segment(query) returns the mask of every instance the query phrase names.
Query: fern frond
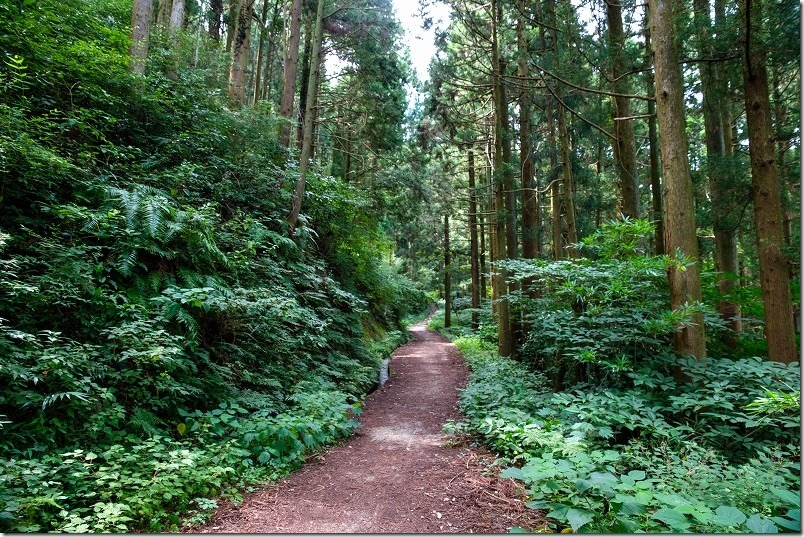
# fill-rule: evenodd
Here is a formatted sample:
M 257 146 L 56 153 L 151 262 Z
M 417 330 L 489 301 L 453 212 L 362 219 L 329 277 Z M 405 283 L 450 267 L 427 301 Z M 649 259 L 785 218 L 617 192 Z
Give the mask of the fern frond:
M 42 404 L 42 409 L 43 411 L 50 406 L 57 402 L 61 401 L 66 398 L 66 399 L 71 400 L 73 397 L 82 401 L 88 401 L 87 394 L 79 392 L 59 392 L 57 393 L 51 394 L 45 397 Z

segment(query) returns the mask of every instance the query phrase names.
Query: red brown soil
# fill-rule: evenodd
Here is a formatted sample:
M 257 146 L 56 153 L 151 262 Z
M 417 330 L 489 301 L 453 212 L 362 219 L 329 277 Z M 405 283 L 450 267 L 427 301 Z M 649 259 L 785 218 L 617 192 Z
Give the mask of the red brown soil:
M 524 507 L 524 493 L 512 479 L 499 479 L 492 454 L 440 431 L 446 421 L 461 419 L 457 408 L 458 388 L 466 384 L 467 368 L 457 349 L 444 336 L 428 330 L 422 322 L 411 329 L 414 341 L 398 349 L 393 355 L 389 382 L 366 398 L 360 429 L 342 444 L 322 453 L 286 478 L 245 497 L 242 503 L 225 505 L 217 511 L 210 522 L 196 531 L 207 533 L 505 533 L 514 525 L 532 529 L 543 525 L 536 512 Z

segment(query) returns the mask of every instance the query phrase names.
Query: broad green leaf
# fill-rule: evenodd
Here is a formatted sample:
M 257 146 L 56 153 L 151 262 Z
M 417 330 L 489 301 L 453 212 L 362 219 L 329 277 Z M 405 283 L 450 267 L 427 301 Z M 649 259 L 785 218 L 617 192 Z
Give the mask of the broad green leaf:
M 735 527 L 744 523 L 747 518 L 739 509 L 731 506 L 719 506 L 716 510 L 712 522 L 721 526 L 731 526 Z
M 524 480 L 524 473 L 522 469 L 514 467 L 509 467 L 504 470 L 499 474 L 501 478 L 511 478 L 520 480 Z
M 754 533 L 778 533 L 778 527 L 770 520 L 757 514 L 753 514 L 745 523 L 746 527 Z
M 801 532 L 801 527 L 800 520 L 794 519 L 792 520 L 788 518 L 776 517 L 770 517 L 777 525 L 789 530 L 796 532 Z
M 655 499 L 665 504 L 675 507 L 681 505 L 689 504 L 690 502 L 686 499 L 678 495 L 673 494 L 655 493 L 654 496 Z
M 795 493 L 791 491 L 777 488 L 775 487 L 771 487 L 770 490 L 773 494 L 785 502 L 789 504 L 800 506 L 800 493 Z
M 673 509 L 665 508 L 661 508 L 655 512 L 652 516 L 653 519 L 658 520 L 668 525 L 672 529 L 685 529 L 689 527 L 689 523 L 683 514 Z
M 585 510 L 573 508 L 567 511 L 566 517 L 573 530 L 575 531 L 595 519 L 595 513 Z
M 608 489 L 612 487 L 618 483 L 618 479 L 610 473 L 606 472 L 593 472 L 589 477 L 589 481 L 594 485 L 599 487 L 603 489 Z
M 517 526 L 512 526 L 514 527 L 509 528 L 508 533 L 517 534 L 531 533 L 529 531 L 521 527 Z
M 582 493 L 586 491 L 592 487 L 594 485 L 588 480 L 583 479 L 579 479 L 575 481 L 575 486 L 578 491 L 578 492 Z
M 553 510 L 547 513 L 545 516 L 556 520 L 562 522 L 567 520 L 567 514 L 569 507 L 565 505 L 557 504 L 550 504 Z
M 644 479 L 646 478 L 646 474 L 644 471 L 640 470 L 633 470 L 628 472 L 628 477 L 629 477 L 635 481 L 639 481 Z
M 643 514 L 647 512 L 646 505 L 638 502 L 632 501 L 624 501 L 618 511 L 621 514 Z

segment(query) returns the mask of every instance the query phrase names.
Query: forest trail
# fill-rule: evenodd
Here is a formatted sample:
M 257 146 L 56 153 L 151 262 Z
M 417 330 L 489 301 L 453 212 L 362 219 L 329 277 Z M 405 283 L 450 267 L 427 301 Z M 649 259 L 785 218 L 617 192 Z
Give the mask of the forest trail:
M 446 420 L 459 418 L 457 389 L 466 383 L 467 369 L 457 349 L 442 335 L 426 329 L 426 321 L 410 328 L 415 340 L 394 351 L 389 382 L 367 397 L 358 432 L 340 445 L 311 458 L 302 468 L 281 481 L 246 496 L 240 505 L 223 505 L 208 524 L 196 530 L 205 533 L 503 533 L 513 526 L 533 527 L 539 524 L 535 511 L 524 507 L 522 491 L 512 479 L 497 479 L 492 455 L 440 432 Z

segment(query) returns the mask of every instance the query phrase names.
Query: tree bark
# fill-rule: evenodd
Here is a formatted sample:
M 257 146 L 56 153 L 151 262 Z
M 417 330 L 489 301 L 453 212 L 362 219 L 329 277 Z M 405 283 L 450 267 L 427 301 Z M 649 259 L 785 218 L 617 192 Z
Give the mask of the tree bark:
M 554 260 L 562 259 L 566 257 L 566 250 L 564 249 L 562 228 L 561 221 L 561 201 L 560 184 L 557 180 L 559 171 L 558 162 L 556 151 L 556 134 L 555 136 L 556 125 L 554 114 L 555 101 L 552 97 L 548 97 L 547 113 L 548 133 L 548 143 L 550 155 L 550 165 L 551 169 L 550 180 L 551 233 L 552 239 L 552 251 Z
M 618 188 L 619 194 L 618 198 L 620 214 L 629 218 L 640 218 L 640 208 L 634 128 L 632 119 L 616 119 L 632 117 L 630 100 L 622 95 L 627 94 L 628 90 L 627 80 L 623 75 L 628 71 L 622 58 L 625 39 L 622 20 L 622 12 L 620 0 L 605 0 L 607 17 L 609 49 L 614 56 L 612 64 L 612 75 L 614 80 L 613 89 L 615 93 L 620 94 L 613 97 L 615 119 L 613 119 L 615 139 L 612 144 L 619 177 Z
M 172 0 L 158 0 L 158 5 L 156 11 L 156 19 L 155 23 L 157 27 L 163 29 L 168 27 L 170 21 L 172 4 Z
M 471 284 L 471 303 L 472 311 L 470 328 L 475 331 L 479 326 L 480 290 L 480 259 L 478 239 L 478 210 L 475 171 L 474 153 L 470 148 L 467 153 L 468 184 L 469 188 L 469 217 Z
M 268 32 L 268 23 L 267 19 L 268 11 L 268 0 L 263 0 L 260 24 L 260 31 L 256 61 L 253 92 L 253 103 L 255 104 L 260 100 L 262 79 L 263 60 L 266 36 Z
M 532 155 L 533 149 L 531 138 L 531 116 L 530 93 L 525 81 L 529 79 L 529 53 L 526 36 L 525 0 L 518 0 L 517 38 L 518 56 L 518 74 L 521 85 L 519 97 L 520 130 L 519 128 L 522 203 L 522 256 L 529 259 L 533 259 L 539 256 L 540 245 L 538 239 L 538 223 L 539 217 L 538 192 L 534 184 L 535 173 Z
M 303 15 L 305 22 L 305 38 L 301 62 L 302 66 L 301 80 L 308 80 L 311 66 L 312 30 L 313 21 L 311 16 L 307 15 Z M 300 110 L 299 124 L 297 128 L 296 139 L 297 146 L 300 147 L 303 135 L 302 128 L 304 121 L 305 110 Z M 306 103 L 307 88 L 307 84 L 301 84 L 299 90 L 299 103 Z
M 178 31 L 183 27 L 185 10 L 185 4 L 184 0 L 173 0 L 170 16 L 170 21 L 169 28 L 171 33 Z
M 449 218 L 449 214 L 445 212 L 444 217 L 444 290 L 445 306 L 445 315 L 444 326 L 448 328 L 451 324 L 452 297 L 451 294 L 451 262 L 450 241 Z
M 227 23 L 227 31 L 226 52 L 231 54 L 236 32 L 236 28 L 237 24 L 239 0 L 229 0 L 228 7 L 226 25 Z
M 210 8 L 209 15 L 210 13 L 209 26 L 209 37 L 215 41 L 220 41 L 221 36 L 220 32 L 221 32 L 223 9 L 223 0 L 210 0 Z
M 254 0 L 240 0 L 238 12 L 238 18 L 233 46 L 233 52 L 229 75 L 229 104 L 231 108 L 240 108 L 245 102 L 246 74 L 250 44 L 251 25 Z
M 285 54 L 284 77 L 284 84 L 280 110 L 280 114 L 285 120 L 280 127 L 278 139 L 281 145 L 289 147 L 291 127 L 293 116 L 295 89 L 298 63 L 301 21 L 302 0 L 293 0 L 291 12 L 290 34 Z
M 766 54 L 760 43 L 763 1 L 759 0 L 740 0 L 740 15 L 744 22 L 741 26 L 740 39 L 743 50 L 743 74 L 749 141 L 757 248 L 760 268 L 760 279 L 765 315 L 765 330 L 769 360 L 787 363 L 795 362 L 798 356 L 795 339 L 791 292 L 786 257 L 783 252 L 784 236 L 782 224 L 784 216 L 781 201 L 781 189 L 776 166 L 775 142 L 772 128 L 766 60 Z
M 558 126 L 562 158 L 562 172 L 563 200 L 567 233 L 567 250 L 568 256 L 572 258 L 577 257 L 577 249 L 575 246 L 578 242 L 575 210 L 574 201 L 574 183 L 572 173 L 572 164 L 570 154 L 570 143 L 564 108 L 559 105 L 558 114 Z
M 282 0 L 276 0 L 271 20 L 271 27 L 268 33 L 268 50 L 263 75 L 262 90 L 260 96 L 261 100 L 271 100 L 272 96 L 272 80 L 271 76 L 273 71 L 275 50 L 276 50 L 275 41 L 277 34 L 277 27 L 280 20 L 279 13 L 279 8 Z
M 317 4 L 315 31 L 312 47 L 311 58 L 312 64 L 308 81 L 308 91 L 305 106 L 304 134 L 302 144 L 299 166 L 299 176 L 292 202 L 291 212 L 287 220 L 291 236 L 295 233 L 306 185 L 306 177 L 312 153 L 312 148 L 314 125 L 314 107 L 317 97 L 321 64 L 321 48 L 323 37 L 323 11 L 325 0 L 318 0 Z
M 651 195 L 653 216 L 655 225 L 654 246 L 654 255 L 664 255 L 666 251 L 664 240 L 664 220 L 663 211 L 662 186 L 660 172 L 659 143 L 658 139 L 655 101 L 647 101 L 648 127 Z M 646 80 L 647 92 L 655 98 L 656 92 L 653 71 L 649 69 L 646 73 Z M 646 30 L 646 51 L 649 67 L 652 63 L 650 32 L 649 26 Z
M 700 273 L 693 192 L 688 159 L 688 152 L 684 111 L 682 78 L 673 26 L 675 3 L 664 0 L 650 0 L 650 26 L 655 70 L 657 121 L 662 138 L 661 151 L 664 181 L 665 223 L 665 245 L 670 256 L 676 260 L 680 256 L 692 263 L 685 270 L 675 267 L 668 268 L 671 308 L 676 309 L 702 300 Z M 705 333 L 702 314 L 696 313 L 686 326 L 679 326 L 674 338 L 675 349 L 683 355 L 692 355 L 700 359 L 706 356 Z
M 132 12 L 131 33 L 131 43 L 129 51 L 131 57 L 130 72 L 140 75 L 144 75 L 146 67 L 149 43 L 151 24 L 152 0 L 134 0 Z
M 729 221 L 730 208 L 724 194 L 732 181 L 726 169 L 726 152 L 721 102 L 725 99 L 726 93 L 719 64 L 712 62 L 699 63 L 707 156 L 707 171 L 710 184 L 710 190 L 715 248 L 715 265 L 718 272 L 718 291 L 722 297 L 729 294 L 735 287 L 735 277 L 738 272 L 737 259 L 736 224 Z M 710 0 L 694 0 L 694 9 L 699 42 L 699 51 L 702 57 L 713 57 L 714 53 L 711 33 Z M 732 332 L 726 332 L 722 340 L 726 346 L 733 348 L 737 345 L 735 334 L 741 330 L 740 310 L 739 305 L 725 298 L 721 298 L 718 304 L 720 314 Z
M 492 86 L 495 122 L 494 166 L 495 208 L 496 219 L 495 226 L 495 250 L 493 271 L 494 279 L 492 300 L 497 303 L 498 337 L 498 355 L 510 357 L 513 353 L 513 336 L 511 328 L 509 304 L 507 297 L 507 271 L 499 265 L 498 261 L 508 258 L 506 228 L 507 217 L 505 210 L 506 189 L 505 170 L 508 166 L 504 159 L 504 152 L 507 118 L 507 112 L 504 116 L 504 95 L 502 63 L 500 59 L 498 25 L 500 21 L 499 12 L 501 7 L 498 0 L 492 0 Z

